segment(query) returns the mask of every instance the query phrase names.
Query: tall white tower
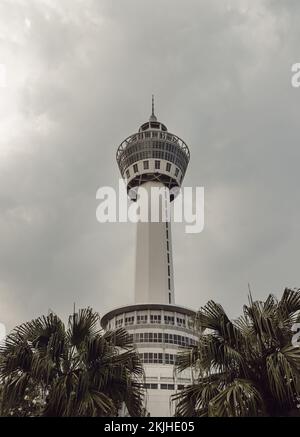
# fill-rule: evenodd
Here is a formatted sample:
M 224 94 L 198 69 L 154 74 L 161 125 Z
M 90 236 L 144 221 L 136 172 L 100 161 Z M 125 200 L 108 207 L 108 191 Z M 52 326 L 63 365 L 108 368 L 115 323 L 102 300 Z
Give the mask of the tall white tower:
M 166 212 L 169 203 L 174 197 L 174 189 L 180 188 L 190 159 L 189 148 L 177 135 L 169 133 L 165 125 L 158 121 L 154 113 L 154 99 L 152 99 L 152 113 L 148 122 L 144 123 L 137 132 L 123 141 L 117 150 L 117 160 L 121 174 L 127 184 L 127 190 L 131 200 L 138 195 L 141 207 L 148 211 L 148 221 L 137 222 L 135 277 L 135 304 L 111 311 L 102 318 L 102 325 L 106 330 L 125 326 L 137 347 L 144 365 L 146 377 L 147 401 L 145 406 L 151 416 L 171 416 L 175 411 L 170 402 L 170 396 L 192 381 L 189 371 L 177 376 L 173 372 L 178 350 L 195 344 L 196 338 L 189 326 L 189 319 L 195 313 L 187 308 L 175 306 L 171 228 L 170 218 Z M 143 197 L 141 190 L 149 195 Z

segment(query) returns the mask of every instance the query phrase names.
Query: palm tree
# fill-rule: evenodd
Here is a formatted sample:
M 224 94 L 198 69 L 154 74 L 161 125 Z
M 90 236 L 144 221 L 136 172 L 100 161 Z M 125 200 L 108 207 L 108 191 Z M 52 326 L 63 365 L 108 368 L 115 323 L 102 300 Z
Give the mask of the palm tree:
M 300 291 L 286 289 L 279 301 L 271 294 L 265 302 L 253 301 L 250 293 L 249 306 L 244 306 L 243 316 L 234 322 L 230 321 L 222 307 L 211 300 L 195 316 L 195 328 L 199 334 L 199 342 L 196 346 L 179 354 L 177 365 L 178 372 L 191 367 L 195 376 L 194 383 L 173 396 L 176 406 L 176 415 L 181 416 L 282 416 L 290 414 L 292 410 L 297 411 L 297 404 L 300 394 L 300 347 L 296 347 L 291 344 L 293 334 L 292 327 L 299 320 L 300 300 Z
M 15 328 L 7 338 L 0 350 L 0 377 L 3 383 L 2 415 L 83 416 L 116 416 L 120 407 L 124 404 L 131 416 L 140 416 L 142 412 L 143 389 L 139 382 L 143 376 L 143 367 L 127 333 L 123 328 L 103 333 L 99 328 L 99 315 L 88 308 L 70 315 L 67 328 L 58 316 L 52 313 Z

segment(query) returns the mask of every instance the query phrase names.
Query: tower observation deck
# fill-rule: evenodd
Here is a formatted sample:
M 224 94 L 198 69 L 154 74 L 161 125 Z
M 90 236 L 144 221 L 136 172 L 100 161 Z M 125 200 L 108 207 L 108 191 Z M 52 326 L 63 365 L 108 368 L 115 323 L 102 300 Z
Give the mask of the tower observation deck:
M 135 269 L 135 301 L 133 305 L 112 310 L 102 318 L 103 329 L 114 329 L 122 326 L 127 329 L 137 347 L 144 365 L 146 377 L 147 401 L 145 406 L 151 416 L 170 416 L 175 413 L 170 401 L 170 396 L 191 382 L 190 371 L 174 376 L 174 366 L 179 349 L 190 347 L 198 340 L 189 325 L 189 319 L 195 314 L 191 310 L 175 305 L 171 226 L 170 216 L 166 218 L 165 209 L 170 201 L 174 200 L 176 189 L 180 188 L 188 166 L 190 155 L 188 147 L 183 140 L 168 131 L 166 126 L 157 120 L 154 111 L 154 99 L 152 99 L 152 112 L 148 122 L 142 124 L 138 131 L 124 140 L 118 148 L 116 158 L 122 176 L 126 182 L 128 195 L 133 200 L 139 195 L 142 187 L 147 196 L 140 196 L 140 205 L 148 210 L 149 219 L 154 214 L 158 219 L 154 222 L 150 220 L 137 222 Z

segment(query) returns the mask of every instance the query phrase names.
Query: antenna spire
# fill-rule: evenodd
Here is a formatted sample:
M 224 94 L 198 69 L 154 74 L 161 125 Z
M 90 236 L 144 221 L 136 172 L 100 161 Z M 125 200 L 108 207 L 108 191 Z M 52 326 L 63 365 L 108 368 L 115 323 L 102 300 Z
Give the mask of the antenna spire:
M 157 119 L 155 115 L 155 106 L 154 93 L 152 96 L 152 113 L 150 117 L 150 121 L 157 121 Z

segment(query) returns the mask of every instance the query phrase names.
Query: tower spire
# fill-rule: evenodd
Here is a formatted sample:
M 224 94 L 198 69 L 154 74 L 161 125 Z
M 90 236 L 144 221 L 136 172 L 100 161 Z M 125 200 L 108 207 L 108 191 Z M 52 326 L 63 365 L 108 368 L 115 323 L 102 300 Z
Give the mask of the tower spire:
M 150 117 L 149 121 L 157 121 L 157 119 L 155 115 L 154 108 L 155 110 L 155 105 L 154 94 L 152 94 L 152 113 Z
M 154 108 L 155 104 L 154 99 L 154 94 L 152 94 L 152 116 L 156 115 L 154 113 Z

